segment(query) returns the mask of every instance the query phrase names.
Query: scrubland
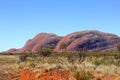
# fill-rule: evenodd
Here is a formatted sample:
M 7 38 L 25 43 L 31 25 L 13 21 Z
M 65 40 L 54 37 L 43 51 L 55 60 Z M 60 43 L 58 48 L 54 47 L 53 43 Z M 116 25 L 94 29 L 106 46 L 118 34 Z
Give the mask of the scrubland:
M 84 55 L 80 53 L 69 53 L 65 52 L 61 53 L 52 53 L 45 55 L 40 54 L 42 53 L 34 53 L 30 52 L 22 54 L 17 55 L 11 54 L 13 55 L 0 55 L 0 80 L 120 80 L 120 60 L 119 53 L 118 51 L 114 51 L 111 50 L 107 51 L 101 51 L 103 52 L 97 51 L 84 53 L 87 55 Z M 49 53 L 48 51 L 47 53 Z

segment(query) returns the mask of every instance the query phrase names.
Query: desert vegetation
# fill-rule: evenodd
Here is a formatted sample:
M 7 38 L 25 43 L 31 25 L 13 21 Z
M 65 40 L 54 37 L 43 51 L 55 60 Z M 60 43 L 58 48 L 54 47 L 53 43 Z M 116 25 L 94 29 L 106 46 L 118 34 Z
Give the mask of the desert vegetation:
M 97 51 L 94 51 L 88 52 L 86 48 L 84 47 L 78 47 L 76 48 L 76 52 L 68 52 L 65 50 L 66 46 L 62 45 L 61 47 L 62 51 L 61 53 L 57 53 L 53 51 L 54 47 L 55 46 L 49 46 L 46 48 L 43 47 L 39 49 L 36 53 L 31 51 L 27 51 L 26 53 L 16 54 L 1 54 L 0 57 L 0 64 L 3 66 L 0 66 L 0 80 L 41 80 L 119 80 L 120 78 L 120 56 L 119 45 L 117 46 L 118 50 Z

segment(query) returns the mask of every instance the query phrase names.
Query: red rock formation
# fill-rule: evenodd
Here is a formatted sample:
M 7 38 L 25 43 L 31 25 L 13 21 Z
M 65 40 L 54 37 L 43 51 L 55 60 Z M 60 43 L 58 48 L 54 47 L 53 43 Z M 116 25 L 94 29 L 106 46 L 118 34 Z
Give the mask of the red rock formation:
M 20 49 L 11 49 L 6 52 L 18 53 L 22 53 L 30 50 L 34 52 L 35 52 L 39 49 L 40 49 L 41 46 L 46 47 L 51 45 L 55 46 L 55 47 L 54 51 L 56 52 L 60 52 L 62 51 L 60 45 L 62 44 L 60 43 L 65 43 L 67 45 L 66 50 L 67 51 L 71 52 L 76 51 L 77 48 L 81 48 L 84 47 L 88 49 L 89 50 L 101 50 L 112 49 L 110 48 L 115 49 L 117 44 L 120 42 L 120 38 L 117 36 L 113 34 L 102 32 L 94 30 L 88 30 L 84 31 L 76 32 L 69 34 L 63 38 L 56 35 L 55 34 L 41 33 L 37 35 L 32 39 L 28 40 L 24 46 L 25 47 L 23 47 Z
M 12 53 L 18 50 L 14 48 L 10 49 L 6 52 L 8 52 Z
M 107 33 L 102 32 L 94 30 L 85 30 L 87 31 L 76 32 L 69 34 L 59 41 L 59 42 L 56 47 L 54 51 L 59 52 L 61 52 L 62 51 L 60 47 L 60 44 L 63 43 L 67 44 L 67 46 L 66 50 L 69 51 L 76 51 L 77 48 L 81 48 L 84 47 L 88 49 L 89 50 L 104 50 L 112 48 L 116 48 L 116 46 L 118 43 L 119 41 L 120 43 L 120 38 L 117 36 L 113 34 Z
M 28 40 L 24 46 L 23 48 L 22 46 L 22 48 L 15 51 L 12 51 L 12 53 L 22 53 L 27 51 L 31 51 L 30 50 L 34 52 L 35 52 L 39 49 L 40 49 L 41 46 L 46 47 L 52 45 L 52 46 L 56 46 L 59 41 L 62 37 L 60 37 L 54 34 L 42 33 L 40 33 L 37 35 L 32 39 Z M 11 52 L 11 50 L 10 50 L 6 52 Z

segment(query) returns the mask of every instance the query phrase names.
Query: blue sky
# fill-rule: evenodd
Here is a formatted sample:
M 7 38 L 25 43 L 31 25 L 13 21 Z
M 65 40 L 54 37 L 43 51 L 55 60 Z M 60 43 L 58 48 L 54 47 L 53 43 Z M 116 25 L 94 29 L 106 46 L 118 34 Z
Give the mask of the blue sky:
M 117 35 L 120 36 L 120 0 L 0 0 L 0 51 L 2 51 L 6 50 L 10 48 L 19 48 L 23 46 L 28 39 L 32 38 L 37 34 L 42 32 L 55 33 L 58 35 L 63 36 L 69 33 L 77 31 L 86 30 L 100 30 L 100 31 L 112 33 Z

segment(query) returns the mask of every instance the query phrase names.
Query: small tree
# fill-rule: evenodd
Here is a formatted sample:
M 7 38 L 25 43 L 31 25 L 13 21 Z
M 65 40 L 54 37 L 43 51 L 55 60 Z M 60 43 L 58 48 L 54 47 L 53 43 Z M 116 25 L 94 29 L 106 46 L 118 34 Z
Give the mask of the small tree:
M 22 53 L 19 57 L 20 62 L 23 62 L 27 60 L 25 59 L 29 56 L 25 53 Z
M 74 66 L 75 63 L 78 62 L 80 64 L 84 61 L 87 53 L 87 49 L 88 48 L 84 47 L 77 46 L 76 48 L 76 52 L 73 54 L 75 55 L 71 55 L 67 56 L 68 62 L 72 64 Z M 75 54 L 76 53 L 76 56 Z M 78 58 L 78 59 L 77 60 L 77 58 Z
M 117 48 L 119 52 L 118 57 L 117 55 L 118 66 L 120 66 L 120 42 L 117 46 Z
M 117 46 L 118 51 L 120 52 L 120 42 Z
M 27 51 L 26 52 L 27 56 L 30 57 L 32 57 L 36 55 L 31 51 L 33 50 L 29 50 Z
M 53 46 L 49 46 L 46 48 L 42 46 L 41 46 L 39 50 L 38 51 L 38 52 L 40 55 L 45 57 L 51 55 L 53 51 L 54 47 Z
M 61 52 L 66 52 L 67 44 L 63 42 L 61 43 L 60 44 L 60 49 L 63 51 Z
M 87 53 L 87 47 L 83 46 L 78 46 L 77 45 L 76 50 L 78 54 L 80 64 L 81 63 L 84 61 Z

